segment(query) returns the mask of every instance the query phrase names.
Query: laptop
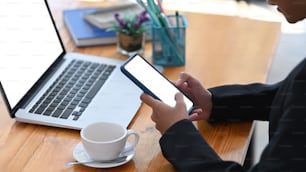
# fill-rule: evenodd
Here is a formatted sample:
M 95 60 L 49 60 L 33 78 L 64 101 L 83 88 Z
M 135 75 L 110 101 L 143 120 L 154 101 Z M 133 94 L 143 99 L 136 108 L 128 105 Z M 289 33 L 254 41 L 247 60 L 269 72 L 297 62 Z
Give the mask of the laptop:
M 81 130 L 86 125 L 98 121 L 102 121 L 115 122 L 127 127 L 133 118 L 141 104 L 139 97 L 142 91 L 139 89 L 121 73 L 120 68 L 124 61 L 103 57 L 99 57 L 78 53 L 70 52 L 66 52 L 60 38 L 53 20 L 49 6 L 46 0 L 1 0 L 0 5 L 0 21 L 2 24 L 0 30 L 0 93 L 7 107 L 11 117 L 21 122 Z

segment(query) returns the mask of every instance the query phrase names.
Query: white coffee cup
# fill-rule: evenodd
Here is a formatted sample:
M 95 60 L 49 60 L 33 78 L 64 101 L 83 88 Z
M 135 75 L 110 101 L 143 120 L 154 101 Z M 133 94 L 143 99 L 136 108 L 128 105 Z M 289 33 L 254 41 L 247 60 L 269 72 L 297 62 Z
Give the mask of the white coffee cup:
M 117 158 L 121 152 L 131 150 L 135 147 L 138 142 L 139 138 L 139 134 L 135 131 L 130 129 L 127 129 L 120 125 L 115 123 L 105 122 L 97 122 L 88 125 L 82 129 L 80 133 L 83 146 L 88 155 L 95 161 L 110 160 Z M 127 138 L 132 135 L 134 135 L 133 141 L 127 142 Z

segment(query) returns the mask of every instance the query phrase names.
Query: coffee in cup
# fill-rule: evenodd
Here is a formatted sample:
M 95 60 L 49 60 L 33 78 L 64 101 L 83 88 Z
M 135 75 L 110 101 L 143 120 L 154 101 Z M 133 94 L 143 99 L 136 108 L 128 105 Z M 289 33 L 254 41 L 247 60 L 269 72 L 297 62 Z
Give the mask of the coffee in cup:
M 135 130 L 127 129 L 120 125 L 115 123 L 105 122 L 97 122 L 88 125 L 82 129 L 80 133 L 83 146 L 88 155 L 94 160 L 96 161 L 111 160 L 119 157 L 122 152 L 134 149 L 139 139 L 139 135 Z M 132 141 L 128 142 L 127 138 L 133 135 L 134 136 Z

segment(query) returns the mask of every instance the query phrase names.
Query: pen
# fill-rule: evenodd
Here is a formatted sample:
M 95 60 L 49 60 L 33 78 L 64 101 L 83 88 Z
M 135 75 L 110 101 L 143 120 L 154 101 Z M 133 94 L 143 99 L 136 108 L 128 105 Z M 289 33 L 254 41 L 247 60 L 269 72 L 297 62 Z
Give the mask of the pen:
M 165 27 L 168 27 L 169 25 L 168 19 L 167 19 L 166 15 L 162 12 L 160 8 L 154 1 L 155 0 L 147 0 L 148 6 L 150 10 L 154 13 L 159 20 L 160 24 Z
M 160 11 L 164 13 L 164 9 L 163 11 L 161 0 L 157 0 L 158 5 L 160 9 Z
M 156 15 L 160 13 L 161 12 L 159 8 L 155 3 L 154 0 L 147 0 L 148 7 L 152 10 L 150 11 L 154 11 L 152 12 L 156 14 Z
M 180 25 L 179 16 L 179 12 L 177 11 L 175 12 L 176 24 L 176 29 L 177 39 L 180 40 Z
M 179 12 L 177 11 L 175 12 L 176 22 L 176 27 L 179 28 L 180 27 L 179 18 Z

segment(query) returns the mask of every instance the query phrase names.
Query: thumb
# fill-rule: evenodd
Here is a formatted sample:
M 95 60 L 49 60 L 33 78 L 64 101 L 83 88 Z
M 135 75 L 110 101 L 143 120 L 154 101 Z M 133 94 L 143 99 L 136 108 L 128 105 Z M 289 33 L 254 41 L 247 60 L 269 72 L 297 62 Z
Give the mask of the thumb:
M 176 82 L 175 81 L 176 85 L 180 85 L 184 83 L 188 78 L 189 77 L 188 74 L 187 74 L 183 72 L 181 73 L 180 74 L 179 78 Z

